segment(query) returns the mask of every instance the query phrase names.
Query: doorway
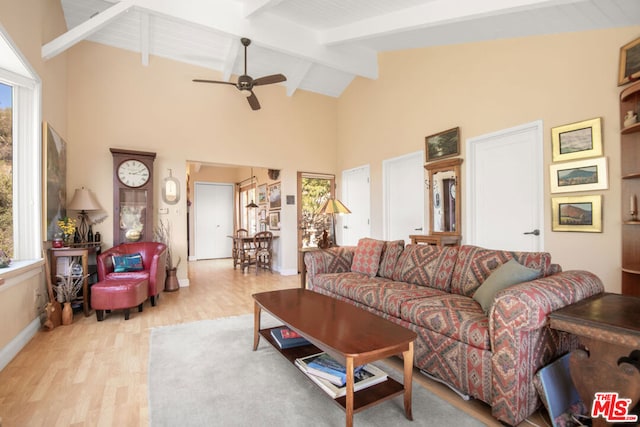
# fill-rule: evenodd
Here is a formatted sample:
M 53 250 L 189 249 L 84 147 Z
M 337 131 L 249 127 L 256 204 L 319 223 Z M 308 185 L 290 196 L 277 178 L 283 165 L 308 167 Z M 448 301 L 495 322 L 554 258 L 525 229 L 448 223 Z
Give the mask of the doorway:
M 194 189 L 194 255 L 196 260 L 205 259 L 230 258 L 232 250 L 232 241 L 228 236 L 233 235 L 233 220 L 234 188 L 233 184 L 202 182 L 196 182 Z
M 467 155 L 466 184 L 466 230 L 465 243 L 488 248 L 517 251 L 540 251 L 544 249 L 543 174 L 543 125 L 541 120 L 469 139 L 466 148 Z
M 425 184 L 423 158 L 424 153 L 421 151 L 383 161 L 384 240 L 404 240 L 409 243 L 409 235 L 416 234 L 425 234 L 424 228 L 425 208 L 424 202 L 425 194 Z
M 338 232 L 340 245 L 347 246 L 356 246 L 359 239 L 370 236 L 370 167 L 367 165 L 342 172 L 342 185 L 341 200 L 344 204 L 352 213 L 348 215 L 344 215 L 340 218 Z

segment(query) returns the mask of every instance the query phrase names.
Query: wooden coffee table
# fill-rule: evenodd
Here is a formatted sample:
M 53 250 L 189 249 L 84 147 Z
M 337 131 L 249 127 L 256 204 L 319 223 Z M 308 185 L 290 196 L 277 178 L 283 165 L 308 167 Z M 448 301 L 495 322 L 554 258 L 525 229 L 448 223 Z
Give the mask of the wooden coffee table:
M 347 367 L 346 395 L 333 400 L 346 411 L 346 427 L 352 427 L 354 414 L 371 406 L 404 393 L 404 406 L 406 418 L 412 421 L 411 397 L 415 332 L 366 311 L 348 303 L 304 289 L 289 289 L 254 294 L 255 305 L 254 320 L 254 352 L 258 346 L 261 335 L 292 363 L 298 358 L 324 351 Z M 396 354 L 402 354 L 404 361 L 404 376 L 402 384 L 389 377 L 386 381 L 366 388 L 354 393 L 354 367 L 373 362 Z M 262 308 L 269 313 L 310 341 L 312 345 L 284 349 L 280 349 L 270 335 L 271 328 L 261 330 L 260 321 Z

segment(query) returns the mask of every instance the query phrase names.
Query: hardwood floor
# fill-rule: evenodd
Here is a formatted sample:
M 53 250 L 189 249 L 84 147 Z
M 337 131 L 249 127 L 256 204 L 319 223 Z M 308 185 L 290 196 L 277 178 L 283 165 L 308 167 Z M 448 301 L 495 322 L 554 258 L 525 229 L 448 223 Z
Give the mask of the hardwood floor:
M 253 293 L 270 290 L 299 287 L 299 276 L 282 276 L 277 273 L 260 272 L 257 276 L 253 269 L 248 273 L 233 269 L 231 259 L 189 262 L 190 286 L 173 293 L 163 292 L 156 307 L 152 307 L 146 302 L 142 313 L 132 310 L 130 319 L 125 322 L 123 313 L 118 311 L 107 315 L 103 322 L 97 322 L 95 314 L 86 318 L 81 312 L 75 313 L 73 325 L 59 327 L 50 332 L 40 331 L 12 361 L 0 373 L 0 426 L 147 426 L 149 422 L 147 388 L 149 333 L 152 328 L 180 323 L 253 313 Z M 416 370 L 414 377 L 416 381 L 456 406 L 470 413 L 488 425 L 501 426 L 489 414 L 489 408 L 480 402 L 464 402 L 443 386 L 428 380 Z M 398 367 L 402 369 L 401 362 L 394 360 Z M 154 371 L 151 375 L 163 375 Z

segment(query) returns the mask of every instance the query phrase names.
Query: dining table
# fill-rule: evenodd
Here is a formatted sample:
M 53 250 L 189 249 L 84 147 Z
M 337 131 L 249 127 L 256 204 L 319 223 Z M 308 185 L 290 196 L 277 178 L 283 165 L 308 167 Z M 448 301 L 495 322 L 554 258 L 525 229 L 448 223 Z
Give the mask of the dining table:
M 234 241 L 234 245 L 237 247 L 240 254 L 238 262 L 242 271 L 246 268 L 255 263 L 255 259 L 252 260 L 251 257 L 246 257 L 244 252 L 255 249 L 254 244 L 254 234 L 250 235 L 242 236 L 226 235 Z M 280 236 L 276 235 L 273 235 L 272 238 L 276 239 Z

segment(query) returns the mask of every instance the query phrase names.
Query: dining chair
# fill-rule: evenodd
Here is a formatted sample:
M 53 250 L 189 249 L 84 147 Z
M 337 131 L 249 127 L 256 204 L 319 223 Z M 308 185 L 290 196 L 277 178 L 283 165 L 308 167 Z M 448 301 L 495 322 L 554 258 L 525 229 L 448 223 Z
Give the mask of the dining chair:
M 233 260 L 233 264 L 234 270 L 237 265 L 243 263 L 243 259 L 245 255 L 245 249 L 244 244 L 242 238 L 248 237 L 248 230 L 241 228 L 235 231 L 233 238 L 232 255 Z
M 269 231 L 264 231 L 254 234 L 254 250 L 256 266 L 256 275 L 260 268 L 267 269 L 272 272 L 272 248 L 273 234 Z

